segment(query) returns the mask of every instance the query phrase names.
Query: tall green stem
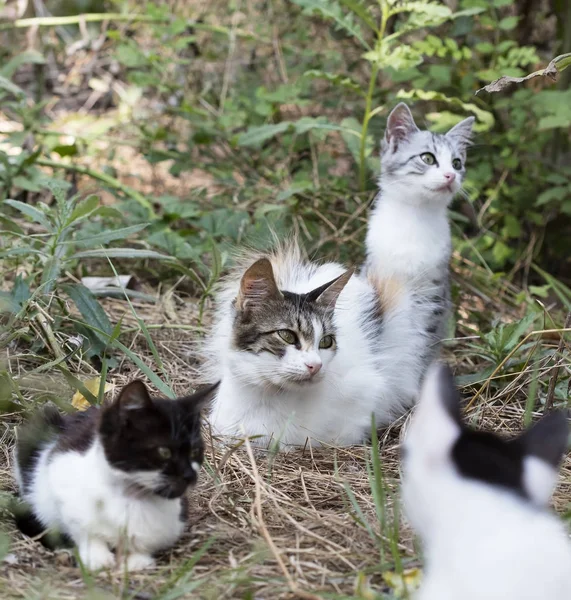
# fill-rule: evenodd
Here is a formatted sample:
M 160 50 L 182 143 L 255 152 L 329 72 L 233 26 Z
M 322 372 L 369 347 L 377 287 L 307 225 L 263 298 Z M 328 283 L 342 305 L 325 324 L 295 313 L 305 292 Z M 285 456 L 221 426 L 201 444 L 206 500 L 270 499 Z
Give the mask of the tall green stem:
M 366 144 L 369 122 L 371 118 L 372 102 L 373 95 L 379 70 L 379 65 L 376 61 L 372 66 L 372 70 L 367 94 L 361 134 L 359 158 L 359 187 L 362 192 L 366 187 L 366 177 L 367 173 L 366 162 Z M 385 33 L 387 23 L 389 16 L 389 9 L 385 1 L 381 1 L 381 24 L 377 34 L 377 48 L 381 49 Z
M 377 64 L 373 64 L 366 101 L 365 110 L 362 127 L 361 134 L 359 161 L 359 187 L 362 192 L 366 186 L 366 176 L 367 172 L 366 163 L 366 143 L 372 103 L 372 98 L 379 69 Z

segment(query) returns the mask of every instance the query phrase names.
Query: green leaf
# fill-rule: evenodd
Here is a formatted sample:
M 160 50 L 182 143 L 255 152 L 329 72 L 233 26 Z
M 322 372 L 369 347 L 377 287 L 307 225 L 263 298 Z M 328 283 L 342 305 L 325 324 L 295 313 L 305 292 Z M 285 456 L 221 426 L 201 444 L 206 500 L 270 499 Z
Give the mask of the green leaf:
M 167 260 L 173 260 L 172 257 L 154 251 L 143 249 L 121 248 L 111 248 L 107 249 L 88 250 L 74 254 L 73 259 L 98 258 L 129 258 Z
M 368 10 L 368 6 L 359 0 L 340 0 L 340 3 L 351 10 L 351 12 L 358 16 L 359 18 L 375 32 L 379 31 L 378 30 L 377 25 L 375 21 Z
M 326 19 L 332 20 L 338 28 L 344 30 L 351 35 L 362 44 L 366 48 L 370 48 L 369 44 L 365 40 L 363 34 L 359 26 L 355 22 L 352 14 L 347 15 L 343 12 L 339 3 L 334 0 L 293 0 L 293 2 L 303 8 L 303 13 L 312 15 L 317 13 Z
M 54 231 L 53 227 L 45 213 L 33 206 L 16 200 L 8 199 L 4 201 L 4 203 L 14 208 L 30 218 L 34 221 L 42 225 L 47 231 L 52 232 Z
M 397 94 L 397 98 L 404 99 L 417 99 L 427 101 L 441 101 L 463 109 L 474 114 L 481 125 L 475 127 L 476 131 L 481 130 L 486 131 L 493 128 L 495 121 L 493 115 L 489 112 L 482 109 L 475 104 L 471 103 L 466 103 L 455 97 L 450 97 L 440 92 L 419 90 L 420 89 L 415 89 L 408 91 L 400 90 Z
M 259 147 L 266 141 L 287 130 L 292 125 L 288 120 L 280 123 L 252 127 L 238 137 L 238 145 L 245 147 Z
M 282 202 L 295 195 L 309 190 L 313 191 L 313 183 L 309 181 L 296 181 L 284 190 L 279 193 L 276 198 L 276 202 Z M 263 205 L 262 210 L 256 212 L 256 216 L 260 217 L 273 210 L 278 210 L 284 207 L 280 205 Z
M 14 300 L 18 306 L 23 306 L 25 302 L 31 298 L 31 293 L 30 288 L 28 284 L 21 275 L 18 275 L 15 280 L 12 290 L 12 296 Z
M 340 133 L 343 139 L 356 164 L 359 164 L 360 160 L 361 131 L 362 126 L 355 117 L 348 117 L 340 121 L 346 131 Z M 365 157 L 369 156 L 372 152 L 374 145 L 373 140 L 371 136 L 367 136 L 365 151 Z M 348 131 L 352 131 L 358 135 L 351 135 Z
M 25 96 L 25 92 L 21 88 L 14 84 L 8 79 L 0 74 L 0 90 L 4 90 L 17 96 Z
M 360 85 L 349 77 L 339 74 L 334 74 L 314 69 L 305 72 L 302 76 L 312 79 L 324 79 L 336 86 L 344 88 L 364 97 L 364 93 L 361 88 Z
M 537 126 L 538 130 L 543 130 L 561 128 L 568 128 L 571 124 L 571 118 L 566 116 L 563 113 L 558 115 L 551 115 L 544 117 L 540 119 Z
M 10 79 L 12 77 L 19 67 L 25 64 L 45 64 L 45 60 L 41 53 L 34 50 L 29 50 L 17 54 L 6 63 L 0 70 L 0 76 Z
M 6 532 L 0 531 L 0 563 L 6 557 L 10 549 L 10 538 Z
M 72 300 L 87 324 L 94 332 L 101 341 L 106 344 L 112 334 L 113 328 L 109 319 L 106 313 L 90 290 L 81 284 L 66 284 L 61 286 L 63 290 Z M 102 335 L 97 331 L 103 331 L 106 335 Z
M 389 15 L 391 16 L 406 12 L 417 13 L 423 17 L 423 22 L 434 21 L 438 24 L 452 16 L 452 10 L 443 4 L 426 2 L 427 1 L 413 2 L 406 2 L 396 3 L 389 9 Z
M 505 31 L 510 31 L 514 29 L 517 25 L 520 17 L 514 16 L 510 16 L 502 19 L 499 23 L 499 28 Z
M 144 229 L 149 225 L 144 223 L 108 231 L 104 231 L 100 233 L 88 236 L 78 237 L 74 240 L 66 243 L 86 247 L 92 247 L 105 245 L 112 241 L 119 240 L 125 240 L 131 235 Z
M 363 55 L 365 59 L 376 65 L 381 69 L 389 67 L 396 70 L 404 70 L 412 68 L 422 63 L 423 59 L 422 53 L 414 47 L 406 44 L 390 44 L 385 41 L 381 41 L 374 50 L 368 52 Z
M 117 47 L 116 53 L 116 57 L 119 62 L 127 67 L 133 68 L 138 67 L 142 67 L 148 64 L 148 60 L 139 49 L 132 45 L 123 44 Z
M 503 349 L 508 352 L 512 350 L 526 333 L 530 327 L 538 317 L 538 313 L 531 313 L 518 322 L 509 324 L 505 326 L 502 333 Z
M 568 186 L 563 187 L 553 187 L 548 189 L 540 194 L 535 203 L 535 206 L 541 206 L 549 203 L 554 200 L 561 201 L 566 198 L 571 196 L 571 192 Z
M 90 195 L 74 209 L 67 223 L 67 225 L 84 218 L 97 209 L 99 205 L 99 197 L 95 195 Z
M 451 17 L 453 19 L 464 17 L 474 16 L 482 13 L 486 11 L 486 8 L 482 7 L 472 7 L 453 13 Z M 512 3 L 512 0 L 508 0 L 508 2 Z
M 40 284 L 43 294 L 47 295 L 51 293 L 61 272 L 63 260 L 61 254 L 58 252 L 49 258 L 44 265 Z

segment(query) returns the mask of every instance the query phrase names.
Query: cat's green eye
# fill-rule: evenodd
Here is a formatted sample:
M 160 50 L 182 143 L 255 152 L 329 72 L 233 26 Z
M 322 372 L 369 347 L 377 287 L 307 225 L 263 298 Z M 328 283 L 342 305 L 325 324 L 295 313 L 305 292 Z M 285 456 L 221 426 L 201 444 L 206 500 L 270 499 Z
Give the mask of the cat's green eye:
M 334 344 L 335 340 L 334 336 L 330 335 L 325 335 L 321 340 L 319 346 L 320 349 L 330 349 Z
M 452 164 L 453 168 L 456 170 L 461 170 L 462 166 L 462 162 L 460 159 L 456 158 L 457 159 L 453 159 Z
M 159 455 L 163 460 L 167 460 L 171 458 L 172 454 L 170 449 L 166 447 L 159 447 L 157 451 Z
M 420 155 L 421 160 L 428 165 L 432 165 L 436 164 L 436 159 L 434 155 L 431 153 L 427 152 Z
M 278 330 L 277 333 L 282 340 L 288 344 L 292 344 L 292 345 L 297 343 L 297 337 L 295 333 L 290 330 L 286 329 L 282 329 L 284 330 Z

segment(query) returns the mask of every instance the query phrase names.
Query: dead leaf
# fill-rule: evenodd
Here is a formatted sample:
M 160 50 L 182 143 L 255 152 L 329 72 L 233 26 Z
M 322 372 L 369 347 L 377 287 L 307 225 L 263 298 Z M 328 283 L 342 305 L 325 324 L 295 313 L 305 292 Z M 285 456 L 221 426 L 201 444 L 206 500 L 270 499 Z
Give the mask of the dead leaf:
M 571 65 L 571 53 L 567 53 L 556 57 L 551 61 L 545 69 L 536 71 L 524 77 L 517 77 L 503 76 L 482 88 L 478 89 L 475 93 L 476 95 L 483 90 L 489 93 L 500 92 L 513 83 L 520 83 L 538 77 L 548 77 L 553 81 L 557 81 L 557 75 Z
M 72 400 L 72 406 L 78 410 L 81 411 L 87 410 L 91 405 L 90 404 L 79 390 L 74 393 Z M 97 397 L 99 393 L 101 379 L 100 377 L 96 377 L 83 382 L 87 390 Z M 114 387 L 113 384 L 106 382 L 105 384 L 104 393 L 111 391 Z
M 408 597 L 410 593 L 419 588 L 422 577 L 422 571 L 416 567 L 411 569 L 405 569 L 401 575 L 396 573 L 393 571 L 386 571 L 382 573 L 383 579 L 394 591 L 394 595 L 398 598 Z

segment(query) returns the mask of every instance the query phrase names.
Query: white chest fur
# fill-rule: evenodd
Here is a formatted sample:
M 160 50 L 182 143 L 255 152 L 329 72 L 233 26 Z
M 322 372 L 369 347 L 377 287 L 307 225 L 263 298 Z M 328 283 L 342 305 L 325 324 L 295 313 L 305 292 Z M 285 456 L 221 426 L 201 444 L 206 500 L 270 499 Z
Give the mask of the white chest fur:
M 390 194 L 378 198 L 370 220 L 367 236 L 367 268 L 380 277 L 400 276 L 404 280 L 420 283 L 424 279 L 432 276 L 434 270 L 441 270 L 443 266 L 447 267 L 451 250 L 450 230 L 445 205 L 437 206 L 430 204 L 408 204 Z
M 439 497 L 426 498 L 430 506 L 439 501 L 438 515 L 433 514 L 431 519 L 423 518 L 425 527 L 420 529 L 425 542 L 426 569 L 424 583 L 417 600 L 518 600 L 540 600 L 544 598 L 555 600 L 568 600 L 571 596 L 571 579 L 568 574 L 571 563 L 571 546 L 568 535 L 556 517 L 515 497 L 512 493 L 469 481 L 459 484 L 457 476 L 448 485 L 440 481 L 432 486 L 437 489 L 428 493 Z M 422 500 L 423 494 L 408 498 L 411 509 Z

